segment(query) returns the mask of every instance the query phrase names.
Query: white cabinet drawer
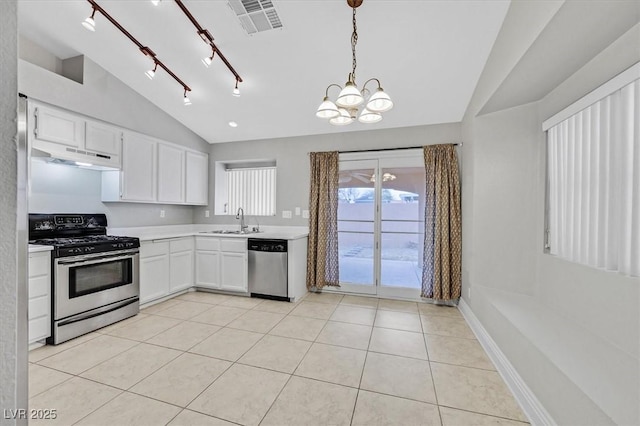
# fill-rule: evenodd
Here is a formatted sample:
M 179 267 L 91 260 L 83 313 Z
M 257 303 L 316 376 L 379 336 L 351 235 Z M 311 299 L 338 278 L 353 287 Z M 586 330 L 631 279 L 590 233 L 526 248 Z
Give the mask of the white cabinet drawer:
M 193 250 L 194 246 L 193 237 L 187 237 L 189 238 L 184 238 L 176 240 L 170 240 L 170 252 L 173 253 L 191 250 Z
M 222 239 L 220 242 L 220 250 L 226 252 L 232 252 L 243 253 L 247 251 L 247 239 Z
M 50 256 L 49 252 L 42 252 L 38 253 L 33 253 L 29 254 L 29 277 L 32 277 L 44 275 L 48 275 L 50 272 L 51 263 L 50 262 Z
M 196 240 L 196 250 L 203 250 L 218 251 L 220 248 L 220 239 L 216 238 L 202 237 L 198 237 Z
M 46 338 L 50 336 L 50 330 L 51 326 L 50 319 L 47 315 L 46 317 L 42 317 L 31 320 L 30 319 L 28 323 L 29 335 L 29 341 L 30 343 Z
M 43 275 L 41 276 L 29 278 L 29 293 L 28 295 L 29 299 L 35 298 L 48 295 L 50 291 L 50 277 L 47 275 Z
M 49 298 L 45 296 L 46 297 L 41 297 L 30 299 L 28 303 L 29 308 L 28 314 L 29 320 L 30 320 L 42 317 L 49 317 L 50 306 L 49 303 Z
M 140 250 L 140 257 L 145 258 L 162 255 L 167 255 L 169 248 L 169 242 L 165 241 L 154 241 L 152 242 L 145 242 L 141 243 Z

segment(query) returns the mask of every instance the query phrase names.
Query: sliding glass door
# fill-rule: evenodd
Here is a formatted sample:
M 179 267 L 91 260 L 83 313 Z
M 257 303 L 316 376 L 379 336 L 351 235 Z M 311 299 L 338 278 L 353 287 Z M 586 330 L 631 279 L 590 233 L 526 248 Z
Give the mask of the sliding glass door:
M 355 293 L 376 294 L 375 283 L 376 270 L 377 264 L 375 260 L 376 252 L 376 222 L 377 218 L 375 182 L 371 180 L 378 166 L 377 161 L 366 160 L 362 161 L 340 161 L 338 219 L 339 257 L 340 281 L 342 290 Z
M 421 285 L 424 224 L 424 207 L 425 177 L 421 151 L 415 151 L 409 156 L 388 156 L 365 160 L 341 160 L 338 219 L 340 266 L 340 283 L 343 291 L 394 297 L 418 298 Z

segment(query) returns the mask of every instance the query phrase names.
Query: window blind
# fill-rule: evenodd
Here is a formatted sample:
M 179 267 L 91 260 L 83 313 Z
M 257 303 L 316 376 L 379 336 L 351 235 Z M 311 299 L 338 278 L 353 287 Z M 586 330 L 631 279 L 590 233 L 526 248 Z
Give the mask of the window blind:
M 226 170 L 227 178 L 228 200 L 228 214 L 235 214 L 239 208 L 243 208 L 245 215 L 258 215 L 262 216 L 275 215 L 276 167 L 259 168 L 231 169 Z
M 640 277 L 640 80 L 637 79 L 624 86 L 548 129 L 548 241 L 550 253 L 574 262 Z

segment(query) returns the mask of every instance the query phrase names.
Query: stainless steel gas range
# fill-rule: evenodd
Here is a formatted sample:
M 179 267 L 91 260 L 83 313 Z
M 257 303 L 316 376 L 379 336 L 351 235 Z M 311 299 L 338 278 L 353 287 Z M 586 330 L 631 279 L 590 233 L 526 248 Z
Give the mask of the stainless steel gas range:
M 47 342 L 55 345 L 134 315 L 139 312 L 139 241 L 136 237 L 106 236 L 107 220 L 105 214 L 29 214 L 29 244 L 53 246 L 52 257 L 52 333 Z

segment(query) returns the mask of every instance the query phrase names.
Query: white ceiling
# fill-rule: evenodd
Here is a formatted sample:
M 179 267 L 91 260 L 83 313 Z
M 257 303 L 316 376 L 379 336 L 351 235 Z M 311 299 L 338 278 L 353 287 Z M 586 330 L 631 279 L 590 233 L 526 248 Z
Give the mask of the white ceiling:
M 87 32 L 80 24 L 92 11 L 88 1 L 21 0 L 19 4 L 19 32 L 62 59 L 84 54 L 209 142 L 213 143 L 411 126 L 461 121 L 509 6 L 509 0 L 471 0 L 366 0 L 358 10 L 357 81 L 359 85 L 371 77 L 378 77 L 396 105 L 379 124 L 366 125 L 357 122 L 345 127 L 335 127 L 314 115 L 329 83 L 344 84 L 351 69 L 351 10 L 344 0 L 273 0 L 284 28 L 247 36 L 226 0 L 184 0 L 185 4 L 202 26 L 211 32 L 217 45 L 245 81 L 240 86 L 242 97 L 236 98 L 231 95 L 235 78 L 218 57 L 208 70 L 200 63 L 201 58 L 210 54 L 210 48 L 198 37 L 193 26 L 173 1 L 165 0 L 156 8 L 147 0 L 97 0 L 101 6 L 143 44 L 147 46 L 193 90 L 189 95 L 194 105 L 183 107 L 181 86 L 160 69 L 152 82 L 143 73 L 153 65 L 132 43 L 101 15 L 96 14 L 96 33 Z M 236 129 L 227 125 L 232 120 L 240 124 Z

